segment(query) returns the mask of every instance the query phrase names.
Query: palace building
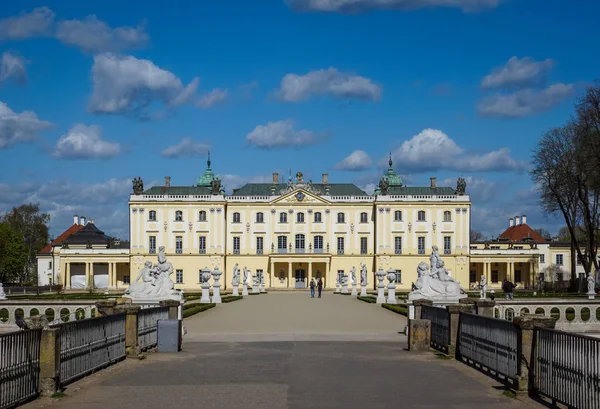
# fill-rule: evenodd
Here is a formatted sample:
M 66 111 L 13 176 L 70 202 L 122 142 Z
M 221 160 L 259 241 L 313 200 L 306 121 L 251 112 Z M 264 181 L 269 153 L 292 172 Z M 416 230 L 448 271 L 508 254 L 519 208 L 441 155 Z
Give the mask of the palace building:
M 397 271 L 397 289 L 409 290 L 417 278 L 417 266 L 419 262 L 428 260 L 432 246 L 436 246 L 452 276 L 462 283 L 469 283 L 469 241 L 471 202 L 462 177 L 455 188 L 437 186 L 435 177 L 427 187 L 407 187 L 394 171 L 390 157 L 388 170 L 381 178 L 375 193 L 371 196 L 353 184 L 331 182 L 327 174 L 323 174 L 320 181 L 307 180 L 301 172 L 284 182 L 276 172 L 271 183 L 249 183 L 227 195 L 211 168 L 210 158 L 206 171 L 193 186 L 172 186 L 170 177 L 166 177 L 164 186 L 155 186 L 145 190 L 141 179 L 134 179 L 134 191 L 129 200 L 130 218 L 130 273 L 124 282 L 137 275 L 145 261 L 156 262 L 157 249 L 163 245 L 175 271 L 172 277 L 178 289 L 195 290 L 200 289 L 200 270 L 218 266 L 224 273 L 221 278 L 222 288 L 229 289 L 234 265 L 248 268 L 252 274 L 262 273 L 267 288 L 283 289 L 304 288 L 312 278 L 321 278 L 326 288 L 334 288 L 338 275 L 350 275 L 352 268 L 356 266 L 358 280 L 361 263 L 372 272 L 380 268 Z M 369 288 L 375 288 L 375 276 L 369 275 Z

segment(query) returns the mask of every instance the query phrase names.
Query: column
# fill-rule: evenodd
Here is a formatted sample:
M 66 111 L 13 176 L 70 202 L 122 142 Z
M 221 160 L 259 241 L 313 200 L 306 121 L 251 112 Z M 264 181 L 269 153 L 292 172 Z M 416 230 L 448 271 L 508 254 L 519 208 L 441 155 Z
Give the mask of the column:
M 514 271 L 514 262 L 509 262 L 508 265 L 508 270 L 507 274 L 508 276 L 508 280 L 512 282 L 513 281 Z
M 89 266 L 89 283 L 88 287 L 93 288 L 94 284 L 94 264 L 92 261 Z
M 64 284 L 65 288 L 69 288 L 70 290 L 71 284 L 71 278 L 70 263 L 68 262 L 66 263 L 65 264 L 65 278 L 64 276 L 65 281 Z
M 85 285 L 87 289 L 89 286 L 89 264 L 87 261 L 85 264 Z
M 271 261 L 270 265 L 271 265 L 269 276 L 270 278 L 270 288 L 273 288 L 274 277 L 275 271 L 275 265 L 274 261 Z
M 113 270 L 112 268 L 113 274 L 113 284 L 114 288 L 117 288 L 118 282 L 118 265 L 115 261 L 115 263 L 113 263 Z
M 329 260 L 327 260 L 326 263 L 325 270 L 323 274 L 323 278 L 324 282 L 323 285 L 325 288 L 328 282 L 329 274 Z
M 312 278 L 312 262 L 309 262 L 308 265 L 308 271 L 307 282 L 307 286 L 309 285 L 310 281 Z
M 485 276 L 489 286 L 490 284 L 491 286 L 491 264 L 488 262 L 484 262 L 483 269 L 483 273 Z
M 291 288 L 292 276 L 292 263 L 290 260 L 288 263 L 288 280 L 287 287 L 290 288 Z

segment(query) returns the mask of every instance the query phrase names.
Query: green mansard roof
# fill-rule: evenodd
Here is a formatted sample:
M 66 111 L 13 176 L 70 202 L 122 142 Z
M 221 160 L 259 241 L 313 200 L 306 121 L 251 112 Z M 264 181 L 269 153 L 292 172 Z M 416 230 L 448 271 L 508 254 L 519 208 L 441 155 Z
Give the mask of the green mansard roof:
M 271 183 L 249 183 L 233 192 L 232 196 L 270 196 L 272 191 L 272 187 L 275 186 L 274 191 L 275 195 L 281 195 L 281 192 L 286 190 L 289 184 L 279 183 L 274 185 Z M 329 186 L 329 196 L 367 196 L 369 195 L 355 185 L 350 183 L 346 184 L 341 183 L 339 184 L 312 184 L 312 190 L 315 194 L 322 195 L 326 195 L 326 186 Z
M 211 195 L 211 188 L 202 186 L 168 186 L 170 187 L 162 186 L 155 186 L 143 192 L 144 195 Z

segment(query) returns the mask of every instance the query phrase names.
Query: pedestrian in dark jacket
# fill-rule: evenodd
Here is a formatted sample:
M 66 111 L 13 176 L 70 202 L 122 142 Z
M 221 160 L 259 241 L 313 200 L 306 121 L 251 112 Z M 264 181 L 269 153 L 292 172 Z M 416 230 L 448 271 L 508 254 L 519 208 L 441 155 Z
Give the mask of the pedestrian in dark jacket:
M 323 282 L 321 278 L 320 277 L 317 284 L 318 294 L 318 298 L 322 298 L 321 297 L 323 286 Z
M 505 293 L 505 299 L 508 300 L 513 300 L 514 298 L 514 290 L 516 287 L 516 285 L 510 281 L 506 279 L 505 279 L 503 283 L 502 288 Z

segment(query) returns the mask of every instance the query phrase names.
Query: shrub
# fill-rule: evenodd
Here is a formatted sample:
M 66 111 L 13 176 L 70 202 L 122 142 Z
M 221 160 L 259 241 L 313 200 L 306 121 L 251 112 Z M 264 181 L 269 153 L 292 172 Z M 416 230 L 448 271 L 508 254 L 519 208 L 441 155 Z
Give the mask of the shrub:
M 403 306 L 395 304 L 389 304 L 385 303 L 381 305 L 383 306 L 382 307 L 394 312 L 402 315 L 407 316 L 408 312 L 407 308 Z
M 376 303 L 377 298 L 373 296 L 358 296 L 357 299 L 358 299 L 365 302 L 370 303 Z
M 228 303 L 239 300 L 243 298 L 243 296 L 224 296 L 226 297 L 222 297 L 222 303 Z
M 194 307 L 188 308 L 186 309 L 184 305 L 183 318 L 186 318 L 196 314 L 207 310 L 212 308 L 216 306 L 216 304 L 212 303 L 210 304 L 199 304 L 191 305 Z

